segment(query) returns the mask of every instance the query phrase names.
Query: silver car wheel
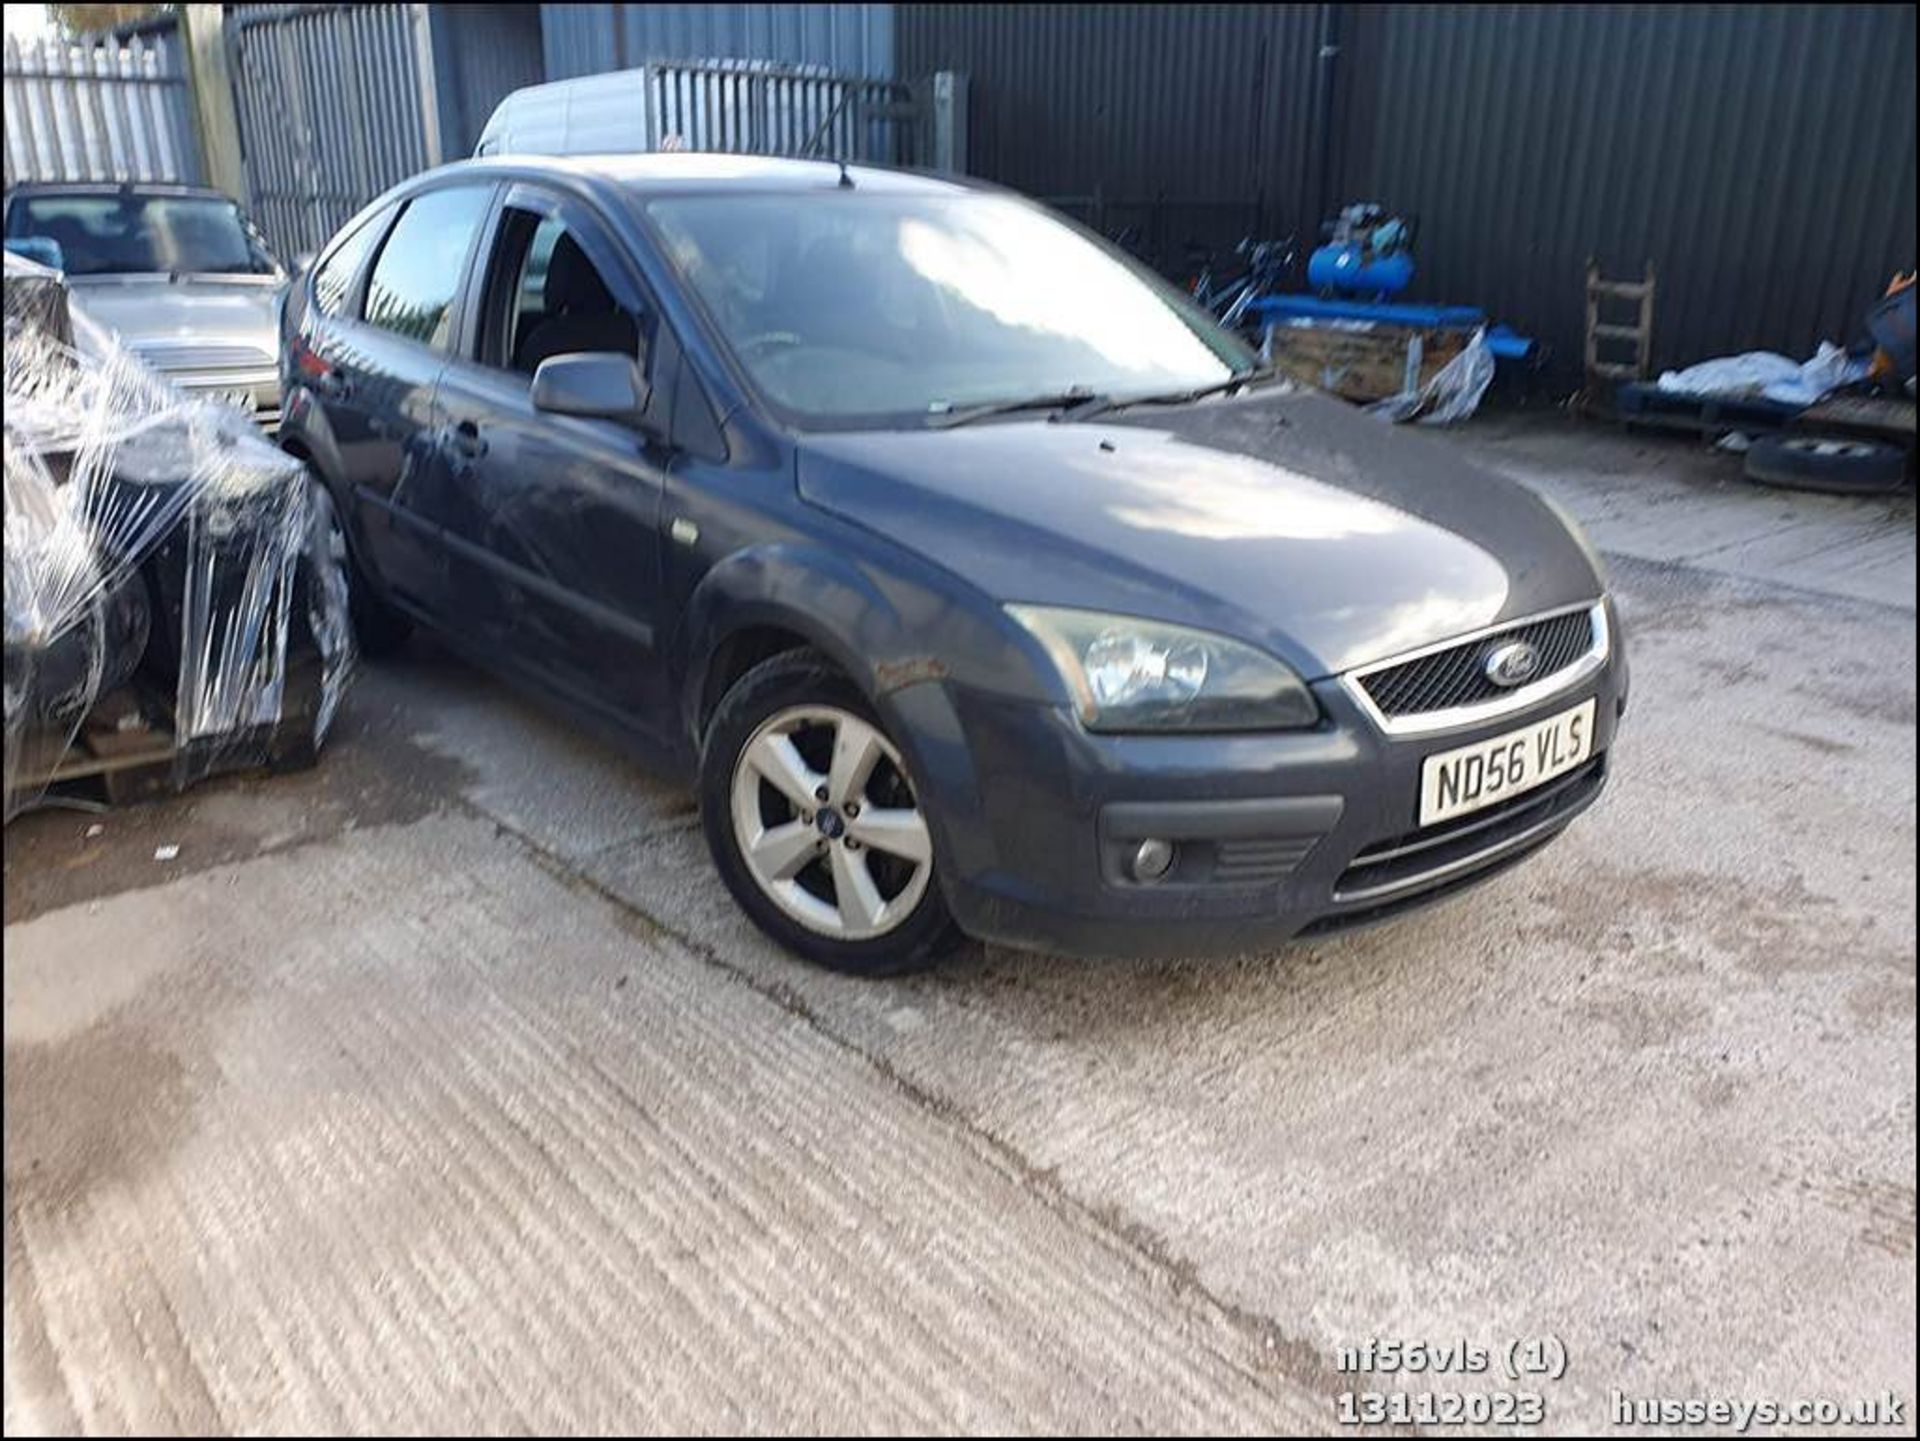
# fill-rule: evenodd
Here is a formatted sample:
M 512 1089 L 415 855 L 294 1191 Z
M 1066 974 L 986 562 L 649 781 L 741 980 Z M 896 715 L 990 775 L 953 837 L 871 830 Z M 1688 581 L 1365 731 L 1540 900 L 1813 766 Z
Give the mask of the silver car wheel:
M 839 707 L 812 705 L 781 710 L 758 727 L 735 759 L 730 794 L 735 841 L 756 883 L 783 913 L 809 930 L 841 940 L 866 940 L 888 934 L 911 916 L 924 895 L 932 870 L 931 838 L 899 752 L 874 725 Z

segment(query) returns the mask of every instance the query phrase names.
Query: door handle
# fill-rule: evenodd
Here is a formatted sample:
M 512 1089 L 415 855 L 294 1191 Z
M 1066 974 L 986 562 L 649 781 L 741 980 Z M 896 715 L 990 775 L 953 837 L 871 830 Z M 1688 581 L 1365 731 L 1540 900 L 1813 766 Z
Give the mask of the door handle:
M 482 438 L 476 421 L 466 420 L 458 423 L 449 431 L 448 444 L 454 453 L 465 459 L 479 459 L 487 453 L 487 442 Z

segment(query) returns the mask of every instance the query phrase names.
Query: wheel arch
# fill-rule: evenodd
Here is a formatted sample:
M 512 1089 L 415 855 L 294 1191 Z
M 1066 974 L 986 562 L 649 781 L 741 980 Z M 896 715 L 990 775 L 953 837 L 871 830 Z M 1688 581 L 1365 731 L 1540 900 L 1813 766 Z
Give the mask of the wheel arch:
M 690 597 L 681 627 L 684 683 L 681 698 L 684 723 L 696 747 L 702 742 L 708 721 L 728 688 L 752 666 L 783 651 L 807 647 L 821 652 L 872 700 L 878 700 L 877 666 L 871 658 L 886 656 L 898 647 L 901 621 L 890 600 L 863 571 L 819 545 L 785 542 L 741 550 L 710 569 Z
M 687 728 L 696 753 L 703 753 L 711 709 L 750 666 L 798 642 L 821 653 L 861 691 L 912 768 L 917 786 L 934 801 L 929 822 L 951 842 L 942 849 L 970 870 L 971 846 L 950 844 L 970 833 L 962 822 L 978 813 L 981 803 L 978 777 L 949 684 L 948 660 L 927 647 L 941 643 L 939 627 L 947 627 L 953 654 L 964 653 L 968 638 L 957 634 L 953 598 L 902 579 L 881 580 L 840 551 L 817 543 L 781 543 L 743 551 L 712 568 L 690 601 L 683 630 L 686 663 L 683 696 Z M 914 627 L 907 618 L 918 613 L 938 617 L 934 626 Z M 715 669 L 716 658 L 740 667 L 731 676 Z

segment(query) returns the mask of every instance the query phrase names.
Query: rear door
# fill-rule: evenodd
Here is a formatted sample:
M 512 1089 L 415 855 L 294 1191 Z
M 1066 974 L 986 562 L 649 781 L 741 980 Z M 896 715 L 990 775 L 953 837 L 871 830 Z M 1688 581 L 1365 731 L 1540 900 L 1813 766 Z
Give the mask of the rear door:
M 311 360 L 295 357 L 326 410 L 339 453 L 359 538 L 389 589 L 405 603 L 443 619 L 450 599 L 443 551 L 425 517 L 439 462 L 436 388 L 453 342 L 458 312 L 454 302 L 496 186 L 492 181 L 434 188 L 410 197 L 374 244 L 370 264 L 338 317 L 319 332 Z M 324 304 L 326 267 L 315 278 L 315 303 Z
M 283 385 L 285 412 L 295 431 L 307 431 L 333 453 L 342 472 L 334 477 L 346 489 L 341 502 L 350 506 L 352 488 L 380 463 L 376 443 L 362 395 L 367 356 L 359 337 L 359 312 L 368 262 L 399 210 L 390 205 L 343 236 L 307 278 L 295 283 L 306 294 L 305 306 L 288 340 Z
M 515 184 L 502 194 L 470 292 L 475 298 L 457 352 L 441 375 L 438 391 L 445 483 L 432 491 L 432 518 L 445 535 L 450 570 L 462 614 L 484 618 L 491 644 L 568 696 L 645 730 L 664 731 L 673 710 L 658 648 L 662 628 L 660 518 L 667 453 L 644 426 L 536 411 L 530 387 L 540 360 L 558 354 L 609 350 L 639 357 L 652 373 L 658 313 L 611 228 L 583 200 L 533 184 Z M 667 388 L 653 383 L 649 400 L 664 435 Z

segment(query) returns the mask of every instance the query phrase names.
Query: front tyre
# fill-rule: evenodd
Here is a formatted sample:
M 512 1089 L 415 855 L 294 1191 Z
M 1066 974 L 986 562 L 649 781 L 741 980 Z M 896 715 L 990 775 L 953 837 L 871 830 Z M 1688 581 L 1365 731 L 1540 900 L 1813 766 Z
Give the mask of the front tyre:
M 931 834 L 904 757 L 855 685 L 816 652 L 804 649 L 777 656 L 747 671 L 723 697 L 706 735 L 700 780 L 703 823 L 715 864 L 736 901 L 765 933 L 802 957 L 834 970 L 866 976 L 896 975 L 930 966 L 958 938 L 936 884 Z

